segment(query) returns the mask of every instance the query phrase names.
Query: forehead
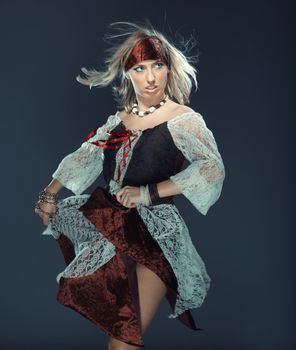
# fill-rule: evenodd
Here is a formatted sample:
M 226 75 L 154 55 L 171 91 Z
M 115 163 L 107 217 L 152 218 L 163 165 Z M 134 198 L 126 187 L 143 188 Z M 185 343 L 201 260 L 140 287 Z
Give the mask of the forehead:
M 160 59 L 153 59 L 149 60 L 146 60 L 140 61 L 136 64 L 134 65 L 150 65 L 156 62 L 158 62 L 162 60 Z

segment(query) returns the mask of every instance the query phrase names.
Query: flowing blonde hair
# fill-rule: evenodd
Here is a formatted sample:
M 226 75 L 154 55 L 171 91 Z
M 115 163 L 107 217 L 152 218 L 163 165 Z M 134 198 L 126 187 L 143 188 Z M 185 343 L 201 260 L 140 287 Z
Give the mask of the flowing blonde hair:
M 192 56 L 186 56 L 186 51 L 192 48 L 191 44 L 195 45 L 195 39 L 191 36 L 188 41 L 181 43 L 184 47 L 183 51 L 172 44 L 169 41 L 165 36 L 154 28 L 149 21 L 147 26 L 142 24 L 129 22 L 114 22 L 109 25 L 112 26 L 122 24 L 131 28 L 129 29 L 118 27 L 120 34 L 105 34 L 105 40 L 121 38 L 123 36 L 128 36 L 124 41 L 116 44 L 112 43 L 112 47 L 106 50 L 108 54 L 105 60 L 106 70 L 100 71 L 83 67 L 80 69 L 87 77 L 83 78 L 78 75 L 75 79 L 82 84 L 87 85 L 91 88 L 94 86 L 102 87 L 107 86 L 117 79 L 119 79 L 119 84 L 112 86 L 113 95 L 118 103 L 118 108 L 127 110 L 131 108 L 132 104 L 136 102 L 136 96 L 131 81 L 127 77 L 124 68 L 126 63 L 133 48 L 138 40 L 150 36 L 156 37 L 161 40 L 165 52 L 168 58 L 170 74 L 169 72 L 165 93 L 172 99 L 175 98 L 179 104 L 185 104 L 190 102 L 189 97 L 194 82 L 197 91 L 198 85 L 196 77 L 197 71 L 195 67 L 191 64 L 197 60 L 198 55 Z

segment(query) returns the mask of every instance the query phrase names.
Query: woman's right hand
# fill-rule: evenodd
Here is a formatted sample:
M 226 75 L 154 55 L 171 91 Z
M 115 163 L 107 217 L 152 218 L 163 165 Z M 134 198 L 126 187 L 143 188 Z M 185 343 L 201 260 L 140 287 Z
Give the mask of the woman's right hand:
M 40 200 L 36 203 L 38 203 L 41 209 L 48 213 L 55 213 L 57 209 L 57 205 L 54 203 L 41 202 Z M 44 226 L 45 225 L 48 225 L 49 217 L 49 215 L 44 213 L 37 208 L 35 208 L 35 213 L 37 213 L 43 221 Z

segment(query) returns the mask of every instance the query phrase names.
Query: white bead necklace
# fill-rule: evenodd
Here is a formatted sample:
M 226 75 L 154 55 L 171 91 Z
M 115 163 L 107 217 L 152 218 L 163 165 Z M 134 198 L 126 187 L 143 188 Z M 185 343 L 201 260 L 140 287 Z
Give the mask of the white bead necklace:
M 135 103 L 132 105 L 132 109 L 127 113 L 132 113 L 141 117 L 145 117 L 144 116 L 152 113 L 157 109 L 164 105 L 168 98 L 168 95 L 165 95 L 167 96 L 156 105 L 153 105 L 148 108 L 148 110 L 144 111 L 139 111 L 139 108 L 137 103 Z

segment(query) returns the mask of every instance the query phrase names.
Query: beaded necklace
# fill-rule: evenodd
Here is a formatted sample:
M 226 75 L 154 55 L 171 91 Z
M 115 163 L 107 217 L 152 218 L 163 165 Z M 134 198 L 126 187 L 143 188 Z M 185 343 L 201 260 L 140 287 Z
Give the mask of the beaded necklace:
M 148 110 L 144 111 L 139 111 L 139 108 L 137 103 L 135 103 L 133 104 L 131 109 L 127 112 L 130 113 L 132 113 L 141 117 L 145 117 L 144 116 L 152 113 L 157 109 L 164 105 L 168 98 L 168 95 L 166 95 L 166 97 L 157 104 L 149 107 Z

